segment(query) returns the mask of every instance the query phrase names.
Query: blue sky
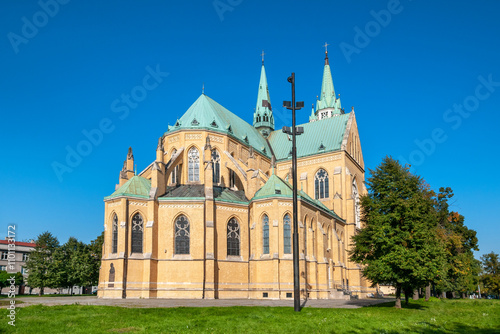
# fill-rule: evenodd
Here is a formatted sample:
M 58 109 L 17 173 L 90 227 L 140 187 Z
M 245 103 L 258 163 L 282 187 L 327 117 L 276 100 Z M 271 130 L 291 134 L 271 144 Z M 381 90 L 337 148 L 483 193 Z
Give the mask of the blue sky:
M 291 123 L 291 116 L 280 107 L 283 100 L 290 100 L 290 86 L 286 80 L 292 71 L 296 73 L 297 99 L 305 102 L 306 108 L 298 113 L 298 122 L 307 122 L 311 106 L 320 92 L 324 54 L 323 44 L 327 41 L 335 88 L 345 109 L 355 107 L 366 168 L 375 168 L 386 154 L 404 160 L 435 189 L 447 185 L 455 191 L 452 208 L 465 216 L 467 226 L 478 232 L 480 254 L 500 250 L 498 235 L 500 218 L 496 212 L 500 182 L 494 175 L 499 164 L 500 48 L 498 41 L 500 1 L 365 1 L 260 1 L 238 0 L 202 1 L 10 1 L 0 3 L 0 107 L 2 126 L 0 133 L 0 204 L 0 235 L 6 235 L 8 224 L 17 224 L 17 240 L 32 238 L 48 229 L 64 242 L 72 235 L 88 243 L 103 231 L 104 197 L 112 193 L 129 146 L 133 147 L 138 170 L 144 169 L 154 158 L 158 137 L 184 113 L 200 94 L 204 83 L 206 94 L 250 123 L 256 102 L 261 60 L 260 53 L 264 49 L 267 75 L 278 128 Z M 86 153 L 79 159 L 67 159 L 68 152 L 74 150 Z M 94 134 L 94 144 L 85 146 L 86 134 Z M 56 173 L 53 166 L 68 168 Z

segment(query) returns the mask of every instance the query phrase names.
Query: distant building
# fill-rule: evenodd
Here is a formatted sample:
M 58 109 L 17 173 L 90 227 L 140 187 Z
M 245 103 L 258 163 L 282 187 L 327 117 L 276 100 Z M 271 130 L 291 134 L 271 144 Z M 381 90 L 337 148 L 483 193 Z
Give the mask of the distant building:
M 159 138 L 155 160 L 138 175 L 134 171 L 134 156 L 130 148 L 119 177 L 119 183 L 112 194 L 105 198 L 104 241 L 98 296 L 103 298 L 255 298 L 287 299 L 293 296 L 291 150 L 292 144 L 289 137 L 280 129 L 276 130 L 266 75 L 263 61 L 253 124 L 249 124 L 204 94 Z M 349 292 L 363 297 L 375 291 L 363 277 L 359 266 L 350 261 L 347 253 L 351 239 L 361 226 L 359 196 L 366 193 L 364 182 L 364 164 L 354 109 L 346 114 L 335 92 L 328 57 L 326 53 L 320 97 L 311 113 L 310 122 L 302 125 L 304 133 L 297 137 L 299 242 L 301 289 L 302 297 L 315 299 L 344 298 Z M 228 90 L 235 89 L 229 82 Z M 251 106 L 240 106 L 250 111 Z
M 11 262 L 11 266 L 9 266 L 9 240 L 0 240 L 0 271 L 7 271 L 10 273 L 15 273 L 20 272 L 26 278 L 28 275 L 26 268 L 26 262 L 29 258 L 29 254 L 33 251 L 36 245 L 35 243 L 21 242 L 15 241 L 15 248 L 10 248 L 12 256 L 11 254 L 10 258 Z
M 6 271 L 10 273 L 15 273 L 20 272 L 24 276 L 25 282 L 28 275 L 26 268 L 26 262 L 29 258 L 29 254 L 33 251 L 36 244 L 27 242 L 20 242 L 16 241 L 13 245 L 16 247 L 8 246 L 13 244 L 6 238 L 6 240 L 0 240 L 0 271 Z M 7 287 L 2 289 L 2 293 L 8 293 L 9 288 Z M 20 292 L 24 292 L 22 287 Z M 16 290 L 16 293 L 19 293 L 19 290 Z

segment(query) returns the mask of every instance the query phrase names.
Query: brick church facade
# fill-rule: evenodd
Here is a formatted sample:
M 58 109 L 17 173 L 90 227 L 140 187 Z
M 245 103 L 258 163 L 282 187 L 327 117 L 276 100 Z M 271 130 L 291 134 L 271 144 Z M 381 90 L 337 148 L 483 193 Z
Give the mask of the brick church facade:
M 253 124 L 249 124 L 204 94 L 159 138 L 155 160 L 139 174 L 134 173 L 134 156 L 130 148 L 115 191 L 105 198 L 105 238 L 98 293 L 99 298 L 260 298 L 280 299 L 293 298 L 291 142 L 285 133 L 274 128 L 274 119 L 263 61 Z M 360 227 L 359 196 L 365 193 L 363 159 L 354 109 L 346 114 L 335 94 L 328 57 L 326 52 L 321 94 L 307 124 L 302 124 L 305 133 L 297 137 L 299 238 L 301 297 L 315 299 L 344 298 L 349 293 L 362 297 L 373 290 L 368 282 L 362 278 L 359 266 L 349 260 L 347 253 L 351 237 Z

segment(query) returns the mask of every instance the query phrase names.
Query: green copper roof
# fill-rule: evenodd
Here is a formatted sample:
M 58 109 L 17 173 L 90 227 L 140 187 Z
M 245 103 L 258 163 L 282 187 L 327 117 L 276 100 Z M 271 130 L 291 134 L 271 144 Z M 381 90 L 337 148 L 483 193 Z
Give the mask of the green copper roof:
M 248 204 L 248 199 L 247 199 L 243 190 L 239 190 L 235 191 L 228 188 L 218 187 L 214 186 L 216 187 L 213 187 L 213 194 L 216 201 L 219 201 L 235 203 L 241 203 Z
M 263 127 L 267 127 L 271 129 L 271 131 L 274 130 L 274 121 L 271 104 L 264 64 L 262 64 L 261 71 L 258 94 L 253 124 L 255 128 Z
M 271 157 L 271 153 L 270 148 L 266 140 L 260 135 L 259 131 L 239 117 L 234 114 L 203 93 L 190 107 L 176 123 L 174 126 L 169 126 L 168 132 L 184 129 L 202 129 L 225 133 L 245 144 L 253 146 L 254 149 L 262 153 L 266 156 Z
M 340 150 L 348 119 L 350 114 L 343 114 L 321 120 L 300 125 L 304 128 L 304 134 L 297 136 L 297 157 L 303 157 L 320 153 Z M 280 130 L 272 132 L 268 139 L 277 160 L 291 159 L 291 152 L 292 144 L 287 135 Z
M 256 193 L 252 200 L 273 197 L 282 197 L 293 198 L 293 189 L 291 185 L 280 178 L 277 175 L 273 174 L 264 185 Z M 343 221 L 335 212 L 331 210 L 319 201 L 314 199 L 307 195 L 304 191 L 300 190 L 298 193 L 298 199 L 302 200 L 327 212 L 333 215 L 337 219 Z
M 312 204 L 314 204 L 327 211 L 331 213 L 337 220 L 345 221 L 340 217 L 332 210 L 331 210 L 327 207 L 320 201 L 312 198 L 303 191 L 301 189 L 299 192 L 298 190 L 298 195 L 303 199 L 308 202 Z
M 151 181 L 147 179 L 140 176 L 134 176 L 120 187 L 112 194 L 109 196 L 105 197 L 105 200 L 115 197 L 124 196 L 129 196 L 149 198 L 149 195 L 151 187 Z
M 335 93 L 332 77 L 331 70 L 329 64 L 328 53 L 326 53 L 324 69 L 322 84 L 321 93 L 318 101 L 317 99 L 316 111 L 327 108 L 332 108 L 336 109 L 332 113 L 337 114 L 343 113 L 341 111 L 340 98 L 336 98 Z
M 293 191 L 291 186 L 276 175 L 272 174 L 265 184 L 254 195 L 253 199 L 257 199 L 269 197 L 276 197 L 274 196 L 283 197 L 293 197 Z

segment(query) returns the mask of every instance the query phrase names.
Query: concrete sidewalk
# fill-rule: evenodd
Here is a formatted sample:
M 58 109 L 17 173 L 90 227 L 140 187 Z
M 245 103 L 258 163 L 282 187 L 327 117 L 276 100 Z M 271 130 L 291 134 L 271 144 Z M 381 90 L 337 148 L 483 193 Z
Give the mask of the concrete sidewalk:
M 20 297 L 15 300 L 23 302 L 17 304 L 16 307 L 22 307 L 39 304 L 50 306 L 59 305 L 69 305 L 73 304 L 86 305 L 98 305 L 128 307 L 139 308 L 158 308 L 181 307 L 220 307 L 243 306 L 293 307 L 293 299 L 287 300 L 263 300 L 241 299 L 215 299 L 210 300 L 206 299 L 99 299 L 93 296 L 75 296 L 71 297 Z M 394 298 L 386 298 L 382 299 L 334 300 L 314 300 L 302 301 L 303 307 L 328 308 L 357 308 L 387 302 L 394 301 Z

